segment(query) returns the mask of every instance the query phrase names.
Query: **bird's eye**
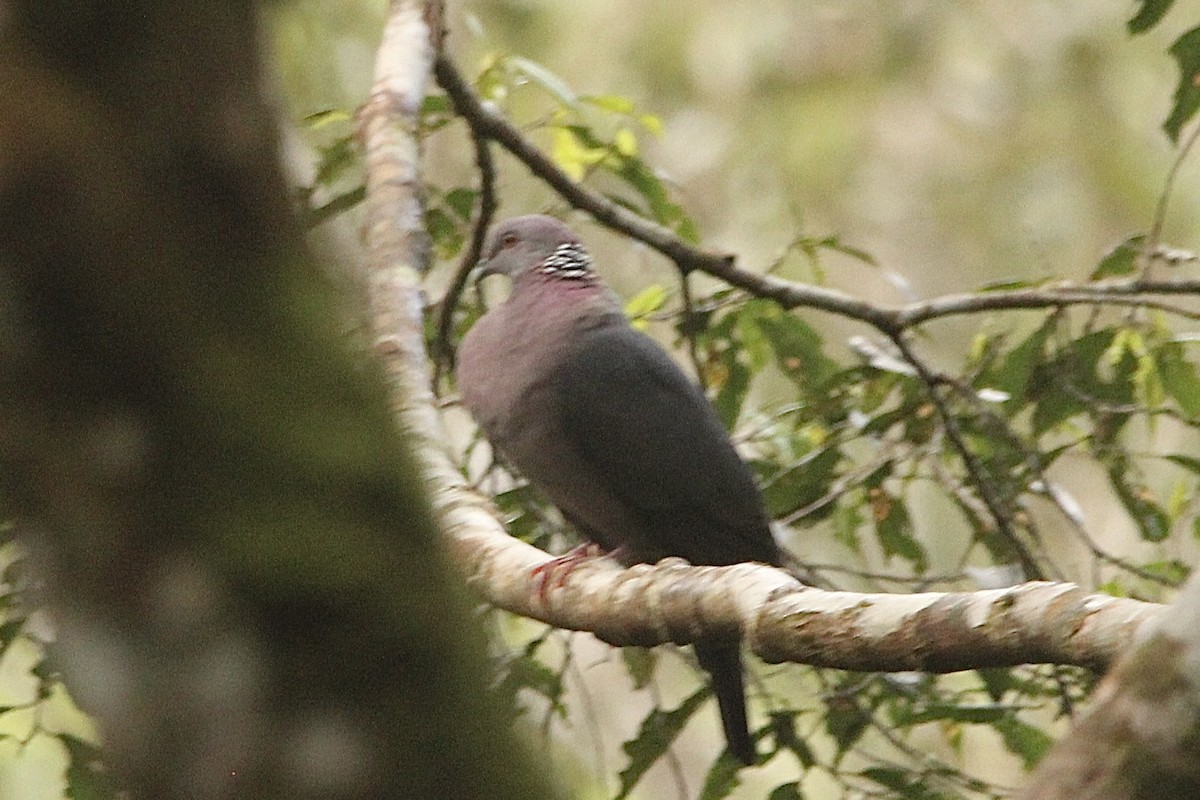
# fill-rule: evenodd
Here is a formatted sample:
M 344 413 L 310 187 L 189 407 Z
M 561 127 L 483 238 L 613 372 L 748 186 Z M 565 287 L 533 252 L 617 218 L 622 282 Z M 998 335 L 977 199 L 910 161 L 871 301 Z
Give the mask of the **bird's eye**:
M 506 233 L 501 240 L 502 247 L 509 248 L 515 245 L 518 241 L 518 236 L 514 233 Z

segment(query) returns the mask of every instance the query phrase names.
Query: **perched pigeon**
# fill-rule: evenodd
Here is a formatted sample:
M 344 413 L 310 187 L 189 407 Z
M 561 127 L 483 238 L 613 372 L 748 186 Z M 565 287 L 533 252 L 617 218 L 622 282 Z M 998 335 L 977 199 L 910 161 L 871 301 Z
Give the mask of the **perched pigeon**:
M 725 565 L 750 561 L 779 565 L 782 557 L 771 535 L 761 495 L 704 393 L 653 340 L 630 327 L 619 303 L 594 272 L 589 255 L 575 234 L 562 221 L 536 215 L 513 218 L 497 226 L 486 247 L 483 274 L 505 274 L 513 281 L 510 299 L 486 313 L 471 329 L 460 347 L 457 377 L 462 399 L 494 447 L 552 500 L 583 535 L 627 564 L 650 562 L 678 555 L 696 565 Z M 698 643 L 695 647 L 701 665 L 711 675 L 729 748 L 743 763 L 752 763 L 756 753 L 747 725 L 739 645 Z

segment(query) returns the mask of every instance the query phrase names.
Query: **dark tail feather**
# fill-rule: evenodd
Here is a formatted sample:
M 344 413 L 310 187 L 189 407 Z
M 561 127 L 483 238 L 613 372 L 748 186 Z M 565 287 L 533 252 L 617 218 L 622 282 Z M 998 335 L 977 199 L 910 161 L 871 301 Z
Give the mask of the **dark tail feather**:
M 748 730 L 744 691 L 743 676 L 739 645 L 719 645 L 697 644 L 696 651 L 700 664 L 711 676 L 712 688 L 718 702 L 723 727 L 729 750 L 741 762 L 748 765 L 754 762 L 757 754 Z

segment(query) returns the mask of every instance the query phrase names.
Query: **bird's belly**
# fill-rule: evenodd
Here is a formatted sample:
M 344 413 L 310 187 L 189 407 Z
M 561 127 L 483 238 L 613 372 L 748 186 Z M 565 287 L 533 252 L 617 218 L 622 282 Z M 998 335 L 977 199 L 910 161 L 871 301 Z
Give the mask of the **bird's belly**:
M 523 424 L 515 419 L 509 433 L 512 439 L 500 448 L 527 478 L 549 497 L 581 534 L 608 550 L 614 550 L 640 538 L 639 522 L 610 491 L 591 465 L 569 446 L 562 444 L 568 440 L 564 434 L 551 428 L 544 417 L 538 425 Z

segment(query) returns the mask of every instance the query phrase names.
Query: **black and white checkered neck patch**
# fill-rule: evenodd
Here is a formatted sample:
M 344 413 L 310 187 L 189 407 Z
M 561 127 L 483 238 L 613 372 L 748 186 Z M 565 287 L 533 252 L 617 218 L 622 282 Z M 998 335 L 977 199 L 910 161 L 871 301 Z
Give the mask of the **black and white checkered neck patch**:
M 541 273 L 567 279 L 583 279 L 592 277 L 591 259 L 583 245 L 575 242 L 568 242 L 559 245 L 550 256 L 545 259 L 540 268 Z

